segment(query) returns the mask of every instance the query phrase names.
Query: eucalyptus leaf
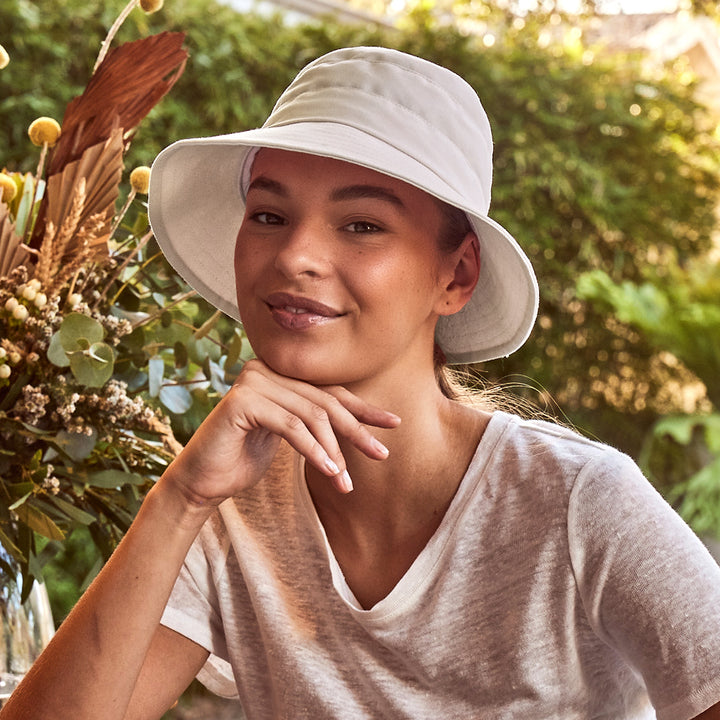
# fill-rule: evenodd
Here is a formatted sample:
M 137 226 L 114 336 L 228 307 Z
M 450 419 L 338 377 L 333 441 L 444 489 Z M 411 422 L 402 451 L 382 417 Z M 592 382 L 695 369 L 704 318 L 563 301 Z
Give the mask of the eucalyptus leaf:
M 223 367 L 216 363 L 210 360 L 209 365 L 211 375 L 210 380 L 212 386 L 222 397 L 227 393 L 231 386 L 225 382 L 225 372 Z
M 164 372 L 164 361 L 162 357 L 158 355 L 156 355 L 148 359 L 148 383 L 149 393 L 151 397 L 157 397 L 161 389 Z
M 95 343 L 99 342 L 103 339 L 105 332 L 101 324 L 92 318 L 80 313 L 72 312 L 63 319 L 59 329 L 60 341 L 66 352 L 75 352 L 79 350 L 84 350 Z
M 176 414 L 181 414 L 189 410 L 192 405 L 192 396 L 188 388 L 183 385 L 175 385 L 165 384 L 160 389 L 159 394 L 159 398 L 161 402 L 167 409 Z
M 86 352 L 73 352 L 70 356 L 70 366 L 74 376 L 81 383 L 89 387 L 101 387 L 112 377 L 115 355 L 111 346 L 101 342 L 94 342 Z
M 98 471 L 89 474 L 87 478 L 87 483 L 95 487 L 106 488 L 119 488 L 128 483 L 133 484 L 140 484 L 144 483 L 145 479 L 136 473 L 130 473 L 114 469 Z
M 53 364 L 59 367 L 66 367 L 70 366 L 70 361 L 64 348 L 63 348 L 60 336 L 60 331 L 56 331 L 51 337 L 47 352 L 48 360 Z
M 80 462 L 89 457 L 95 447 L 98 437 L 98 433 L 96 429 L 92 427 L 90 436 L 83 433 L 73 433 L 63 430 L 59 431 L 54 439 L 54 443 L 75 462 Z

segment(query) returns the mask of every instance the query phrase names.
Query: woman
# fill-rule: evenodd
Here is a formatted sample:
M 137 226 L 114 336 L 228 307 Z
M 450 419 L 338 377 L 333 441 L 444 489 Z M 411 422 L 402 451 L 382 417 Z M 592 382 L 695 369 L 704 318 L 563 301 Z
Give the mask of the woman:
M 150 493 L 126 538 L 4 711 L 2 718 L 159 718 L 196 674 L 217 692 L 240 696 L 247 718 L 669 718 L 720 717 L 720 571 L 699 542 L 622 454 L 552 425 L 474 408 L 452 398 L 441 367 L 444 362 L 474 362 L 508 354 L 525 342 L 537 312 L 537 287 L 528 260 L 508 233 L 487 217 L 491 172 L 491 131 L 477 96 L 458 76 L 423 60 L 379 47 L 332 52 L 307 66 L 283 95 L 263 129 L 175 144 L 160 155 L 153 169 L 150 204 L 152 226 L 169 260 L 207 299 L 243 323 L 257 355 Z

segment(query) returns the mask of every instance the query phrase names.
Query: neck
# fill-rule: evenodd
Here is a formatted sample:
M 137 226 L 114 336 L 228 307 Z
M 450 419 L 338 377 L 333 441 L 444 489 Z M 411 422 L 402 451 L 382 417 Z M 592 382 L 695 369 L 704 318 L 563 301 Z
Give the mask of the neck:
M 471 459 L 489 416 L 446 397 L 442 394 L 431 370 L 431 376 L 411 386 L 407 381 L 386 383 L 383 388 L 378 385 L 348 388 L 363 398 L 400 416 L 402 421 L 399 427 L 389 430 L 371 428 L 372 433 L 390 450 L 388 458 L 382 461 L 371 460 L 351 445 L 340 443 L 355 490 L 347 496 L 339 495 L 322 475 L 309 466 L 306 470 L 308 486 L 325 528 L 334 521 L 342 523 L 348 531 L 351 527 L 360 535 L 402 535 L 431 518 L 443 515 L 454 495 Z
M 391 452 L 385 461 L 373 461 L 345 443 L 341 445 L 355 489 L 347 495 L 341 495 L 333 489 L 327 479 L 306 465 L 308 487 L 331 547 L 348 584 L 363 608 L 369 608 L 386 596 L 397 584 L 437 530 L 463 478 L 490 416 L 444 397 L 437 386 L 433 375 L 423 386 L 399 382 L 387 386 L 395 389 L 384 393 L 364 392 L 362 388 L 353 388 L 357 394 L 398 414 L 402 419 L 401 426 L 391 430 L 372 430 Z

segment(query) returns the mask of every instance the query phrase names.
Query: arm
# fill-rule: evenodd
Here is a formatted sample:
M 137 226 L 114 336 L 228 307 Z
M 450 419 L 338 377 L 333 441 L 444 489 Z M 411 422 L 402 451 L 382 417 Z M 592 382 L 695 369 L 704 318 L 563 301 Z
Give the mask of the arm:
M 384 460 L 365 424 L 392 428 L 400 419 L 367 404 L 341 388 L 320 389 L 275 374 L 257 360 L 252 362 L 147 496 L 136 519 L 123 541 L 0 713 L 1 720 L 26 719 L 83 720 L 159 717 L 190 681 L 207 658 L 207 651 L 158 624 L 188 550 L 206 519 L 220 502 L 254 485 L 264 476 L 283 438 L 341 489 L 345 462 L 336 437 L 343 437 L 370 457 Z
M 3 709 L 1 718 L 122 718 L 184 557 L 208 511 L 186 507 L 170 482 L 164 477 L 149 493 L 134 524 L 101 573 L 60 628 L 51 642 Z M 175 652 L 170 661 L 182 662 L 184 656 Z

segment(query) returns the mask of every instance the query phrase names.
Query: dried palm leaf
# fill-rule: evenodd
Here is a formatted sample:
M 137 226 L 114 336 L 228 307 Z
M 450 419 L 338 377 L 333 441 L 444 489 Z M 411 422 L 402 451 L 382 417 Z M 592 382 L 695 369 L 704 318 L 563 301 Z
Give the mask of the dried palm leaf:
M 29 257 L 29 253 L 25 250 L 22 244 L 22 239 L 15 233 L 15 224 L 11 220 L 8 206 L 4 203 L 0 202 L 0 277 L 7 276 L 13 269 L 27 261 Z
M 70 213 L 81 180 L 84 180 L 84 203 L 76 227 L 81 228 L 91 216 L 99 216 L 105 221 L 100 234 L 92 241 L 101 254 L 107 254 L 107 242 L 109 235 L 123 169 L 123 149 L 122 130 L 118 128 L 111 133 L 108 139 L 85 149 L 80 158 L 67 164 L 61 172 L 53 175 L 49 178 L 45 196 L 47 213 L 46 220 L 60 229 Z
M 67 165 L 80 158 L 87 149 L 105 141 L 116 131 L 121 130 L 125 150 L 138 124 L 154 106 L 172 87 L 183 72 L 188 54 L 182 47 L 184 33 L 163 32 L 146 38 L 120 45 L 109 52 L 92 77 L 83 93 L 68 104 L 63 120 L 60 140 L 53 150 L 47 173 L 49 180 Z M 41 244 L 45 230 L 47 203 L 43 201 L 29 245 L 36 247 Z
M 58 285 L 82 263 L 91 260 L 95 261 L 108 257 L 108 244 L 122 172 L 123 142 L 121 129 L 115 129 L 107 141 L 87 148 L 78 159 L 67 164 L 61 172 L 50 177 L 45 194 L 45 209 L 44 234 L 40 247 L 36 275 L 44 285 Z
M 111 50 L 97 69 L 82 95 L 69 102 L 62 123 L 62 135 L 53 153 L 48 175 L 56 174 L 69 162 L 79 157 L 85 149 L 108 138 L 112 131 L 118 128 L 123 128 L 125 142 L 128 143 L 134 131 L 143 118 L 171 88 L 183 72 L 188 53 L 182 47 L 184 33 L 163 32 L 152 36 L 123 44 Z

